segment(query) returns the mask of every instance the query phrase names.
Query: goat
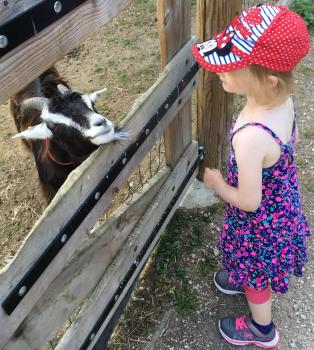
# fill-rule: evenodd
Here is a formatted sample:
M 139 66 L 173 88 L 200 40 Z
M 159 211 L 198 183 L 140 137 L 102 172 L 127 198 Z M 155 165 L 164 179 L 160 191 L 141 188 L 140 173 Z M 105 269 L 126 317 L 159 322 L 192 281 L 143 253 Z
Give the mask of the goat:
M 71 171 L 83 162 L 99 145 L 128 138 L 128 134 L 121 129 L 115 128 L 111 122 L 97 112 L 95 105 L 97 98 L 105 89 L 89 94 L 82 94 L 71 90 L 67 82 L 60 76 L 55 67 L 51 67 L 36 79 L 10 99 L 10 108 L 18 133 L 12 138 L 22 138 L 25 146 L 33 154 L 43 195 L 48 205 Z

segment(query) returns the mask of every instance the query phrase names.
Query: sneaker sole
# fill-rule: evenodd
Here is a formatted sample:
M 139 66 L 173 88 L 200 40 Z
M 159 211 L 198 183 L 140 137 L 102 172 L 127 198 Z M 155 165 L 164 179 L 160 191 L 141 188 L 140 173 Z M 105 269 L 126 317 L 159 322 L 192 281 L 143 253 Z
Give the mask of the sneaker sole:
M 227 290 L 223 288 L 217 283 L 215 278 L 217 273 L 218 272 L 215 272 L 213 280 L 214 280 L 214 283 L 217 289 L 223 293 L 228 295 L 232 295 L 245 294 L 244 292 L 239 291 L 235 291 Z
M 269 342 L 249 341 L 241 341 L 232 339 L 227 336 L 222 330 L 220 326 L 220 320 L 219 323 L 219 330 L 224 339 L 228 342 L 234 345 L 242 346 L 246 345 L 253 344 L 260 347 L 267 348 L 275 348 L 279 345 L 279 341 L 280 339 L 279 334 L 277 330 L 275 330 L 275 336 L 273 340 Z

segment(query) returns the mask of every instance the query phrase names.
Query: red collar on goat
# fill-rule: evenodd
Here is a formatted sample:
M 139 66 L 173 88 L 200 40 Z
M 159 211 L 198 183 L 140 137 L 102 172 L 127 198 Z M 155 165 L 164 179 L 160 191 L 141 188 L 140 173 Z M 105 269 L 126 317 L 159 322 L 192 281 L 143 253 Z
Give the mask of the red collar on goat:
M 49 148 L 49 140 L 47 137 L 45 140 L 45 144 L 48 156 L 49 156 L 49 158 L 57 164 L 66 166 L 71 165 L 75 165 L 75 163 L 73 162 L 64 162 L 58 161 L 55 157 L 51 152 Z

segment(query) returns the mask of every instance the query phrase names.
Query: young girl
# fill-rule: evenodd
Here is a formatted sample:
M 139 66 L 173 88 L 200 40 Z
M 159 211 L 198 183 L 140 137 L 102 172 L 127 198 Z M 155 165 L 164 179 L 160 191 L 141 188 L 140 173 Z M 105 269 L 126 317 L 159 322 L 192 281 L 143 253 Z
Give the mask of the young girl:
M 227 202 L 225 217 L 218 244 L 222 254 L 223 267 L 227 270 L 215 273 L 214 282 L 219 290 L 229 295 L 245 293 L 251 313 L 247 316 L 225 318 L 219 321 L 219 329 L 223 337 L 229 342 L 236 345 L 255 344 L 265 348 L 277 347 L 279 340 L 279 335 L 272 321 L 271 306 L 271 289 L 278 293 L 287 293 L 291 274 L 301 277 L 307 258 L 306 242 L 310 231 L 301 207 L 299 188 L 294 157 L 294 147 L 298 137 L 293 103 L 289 96 L 292 85 L 292 71 L 300 60 L 308 53 L 310 45 L 309 36 L 304 22 L 298 15 L 283 6 L 260 5 L 244 12 L 235 18 L 227 28 L 212 39 L 193 47 L 193 54 L 202 67 L 217 74 L 221 80 L 225 91 L 246 96 L 246 103 L 231 130 L 227 182 L 225 182 L 219 170 L 206 168 L 204 176 L 204 185 L 212 189 Z

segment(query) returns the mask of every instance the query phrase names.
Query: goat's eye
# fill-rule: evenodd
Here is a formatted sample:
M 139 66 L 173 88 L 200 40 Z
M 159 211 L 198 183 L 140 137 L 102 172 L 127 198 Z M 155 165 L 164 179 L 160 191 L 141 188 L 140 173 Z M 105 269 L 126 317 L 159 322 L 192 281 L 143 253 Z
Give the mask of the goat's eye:
M 56 125 L 50 122 L 46 123 L 47 127 L 51 130 L 54 130 L 56 126 Z

